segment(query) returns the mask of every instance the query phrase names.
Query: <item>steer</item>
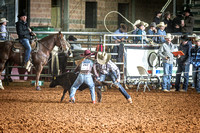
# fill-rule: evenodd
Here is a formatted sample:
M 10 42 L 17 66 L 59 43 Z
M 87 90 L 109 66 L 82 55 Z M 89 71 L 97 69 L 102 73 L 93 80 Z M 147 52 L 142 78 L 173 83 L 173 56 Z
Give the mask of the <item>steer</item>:
M 58 85 L 63 86 L 61 87 L 65 90 L 63 90 L 63 94 L 61 98 L 61 103 L 63 100 L 66 92 L 68 91 L 70 95 L 70 89 L 73 84 L 75 81 L 78 75 L 79 74 L 76 74 L 72 72 L 68 72 L 66 73 L 65 73 L 61 75 L 53 77 L 53 78 L 49 86 L 51 88 L 56 87 Z M 97 89 L 96 90 L 97 94 L 98 102 L 101 102 L 101 90 Z M 84 83 L 79 87 L 78 91 L 79 90 L 81 91 L 87 88 L 89 87 Z M 95 82 L 95 85 L 99 85 L 100 84 L 99 82 Z

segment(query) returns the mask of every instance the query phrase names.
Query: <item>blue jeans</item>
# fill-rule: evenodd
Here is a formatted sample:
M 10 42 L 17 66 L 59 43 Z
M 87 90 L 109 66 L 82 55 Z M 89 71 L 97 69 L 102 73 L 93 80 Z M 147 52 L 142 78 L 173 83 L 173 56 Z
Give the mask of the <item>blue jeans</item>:
M 195 87 L 197 92 L 200 92 L 200 67 L 194 67 L 193 72 L 194 76 L 193 74 L 194 78 L 193 76 L 194 79 L 193 80 L 194 84 L 194 88 Z
M 77 78 L 76 80 L 71 87 L 70 92 L 70 99 L 74 99 L 75 101 L 74 95 L 75 97 L 76 90 L 84 83 L 86 83 L 88 86 L 89 87 L 92 101 L 95 101 L 95 87 L 92 76 L 90 75 L 92 74 L 82 74 L 80 73 Z
M 175 87 L 178 92 L 180 88 L 180 81 L 182 72 L 184 72 L 183 77 L 184 78 L 183 87 L 182 89 L 187 91 L 188 87 L 189 73 L 190 64 L 186 65 L 180 64 L 178 64 L 178 68 L 176 74 L 177 72 L 176 77 Z
M 20 39 L 20 44 L 21 42 L 24 47 L 25 47 L 26 51 L 25 49 L 25 54 L 24 61 L 25 63 L 28 62 L 29 58 L 30 60 L 31 48 L 30 44 L 29 39 L 23 38 L 25 39 Z
M 116 80 L 117 76 L 115 72 L 113 71 L 114 72 L 110 72 L 106 75 L 107 74 L 101 74 L 100 77 L 100 81 L 99 79 L 100 82 L 105 81 L 105 79 L 107 75 L 111 77 L 113 83 L 117 86 L 118 86 L 119 90 L 123 95 L 126 99 L 132 98 L 130 96 L 123 87 L 120 83 L 121 82 L 116 82 Z M 101 89 L 101 86 L 98 86 L 98 89 Z
M 163 91 L 165 89 L 170 90 L 171 83 L 170 85 L 172 74 L 173 64 L 165 63 L 163 63 L 163 68 L 164 72 L 162 85 Z

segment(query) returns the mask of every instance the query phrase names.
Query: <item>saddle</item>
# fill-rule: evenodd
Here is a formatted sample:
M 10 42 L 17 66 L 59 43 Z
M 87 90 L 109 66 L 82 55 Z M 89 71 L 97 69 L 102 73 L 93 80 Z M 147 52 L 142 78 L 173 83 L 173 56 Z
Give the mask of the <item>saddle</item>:
M 20 53 L 18 52 L 23 53 L 24 53 L 25 49 L 23 45 L 18 41 L 20 40 L 14 40 L 16 41 L 12 41 L 13 45 L 12 51 L 15 52 Z M 31 40 L 30 43 L 32 51 L 33 52 L 37 52 L 38 48 L 39 48 L 38 45 L 38 41 L 36 40 Z

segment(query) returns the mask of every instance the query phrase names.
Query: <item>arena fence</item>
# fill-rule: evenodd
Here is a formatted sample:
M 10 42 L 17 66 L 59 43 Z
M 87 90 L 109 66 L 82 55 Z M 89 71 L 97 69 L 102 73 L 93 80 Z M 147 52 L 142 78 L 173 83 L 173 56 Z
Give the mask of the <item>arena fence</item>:
M 142 41 L 143 39 L 143 37 L 147 37 L 151 36 L 160 37 L 159 35 L 145 35 L 147 36 L 139 35 L 129 35 L 131 34 L 126 35 L 114 34 L 109 34 L 106 32 L 62 32 L 66 37 L 70 35 L 73 35 L 77 37 L 77 41 L 71 42 L 70 43 L 76 44 L 80 44 L 82 45 L 82 49 L 80 50 L 73 50 L 73 52 L 76 52 L 81 53 L 86 49 L 91 49 L 89 50 L 93 51 L 97 50 L 95 49 L 98 44 L 103 44 L 104 48 L 104 50 L 112 55 L 117 55 L 117 53 L 112 53 L 111 50 L 113 46 L 116 46 L 120 44 L 118 44 L 112 43 L 114 42 L 112 38 L 112 36 L 127 36 L 132 39 L 134 37 L 142 37 Z M 130 55 L 127 55 L 127 49 L 134 48 L 136 47 L 140 49 L 147 49 L 158 48 L 160 44 L 143 44 L 143 40 L 140 44 L 129 43 L 125 43 L 124 46 L 124 54 L 125 56 L 124 61 L 120 62 L 114 62 L 118 65 L 122 65 L 123 67 L 123 69 L 121 69 L 121 73 L 123 76 L 123 81 L 124 83 L 128 82 L 132 82 L 132 80 L 126 80 L 129 79 L 133 79 L 134 76 L 132 76 L 128 75 L 127 71 L 127 57 Z M 45 74 L 41 73 L 41 78 L 48 78 L 52 76 L 48 66 L 49 65 L 45 66 L 43 71 L 48 71 Z M 2 74 L 7 77 L 10 76 L 28 76 L 26 77 L 32 76 L 36 76 L 34 75 L 31 70 L 31 74 L 21 74 L 17 75 L 5 73 Z M 68 61 L 71 62 L 72 65 L 71 66 L 67 66 L 66 70 L 73 70 L 75 67 L 74 61 L 75 59 L 74 57 L 70 57 Z M 47 34 L 47 35 L 59 33 L 55 31 L 51 32 L 47 31 L 37 31 L 34 33 L 39 34 Z M 180 42 L 180 39 L 181 35 L 171 35 L 175 38 L 176 42 L 173 42 L 177 47 Z M 16 32 L 9 32 L 8 36 L 9 40 L 13 40 L 17 38 L 14 37 L 16 34 Z M 5 69 L 12 68 L 23 68 L 23 66 L 7 66 L 7 68 Z

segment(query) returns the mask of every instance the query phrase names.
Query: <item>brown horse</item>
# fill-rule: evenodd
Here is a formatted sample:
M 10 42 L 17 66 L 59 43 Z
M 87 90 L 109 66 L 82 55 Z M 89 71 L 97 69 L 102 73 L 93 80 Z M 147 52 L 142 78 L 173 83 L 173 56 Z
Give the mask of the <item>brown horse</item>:
M 48 61 L 50 54 L 54 47 L 55 46 L 57 46 L 62 49 L 65 50 L 70 48 L 68 44 L 69 44 L 65 39 L 61 33 L 60 31 L 58 34 L 56 34 L 50 35 L 38 41 L 38 47 L 39 47 L 37 51 L 31 53 L 32 61 L 36 71 L 36 83 L 35 81 L 36 90 L 41 90 L 39 85 L 38 83 L 40 76 L 41 73 L 43 69 L 43 67 Z M 22 61 L 23 62 L 20 58 L 21 52 L 19 53 L 13 51 L 14 47 L 14 42 L 8 41 L 4 42 L 0 42 L 0 76 L 5 67 L 5 64 L 9 62 L 9 64 L 15 64 L 22 65 Z M 0 89 L 4 89 L 2 85 L 1 79 L 0 81 Z M 23 47 L 22 44 L 21 47 Z

